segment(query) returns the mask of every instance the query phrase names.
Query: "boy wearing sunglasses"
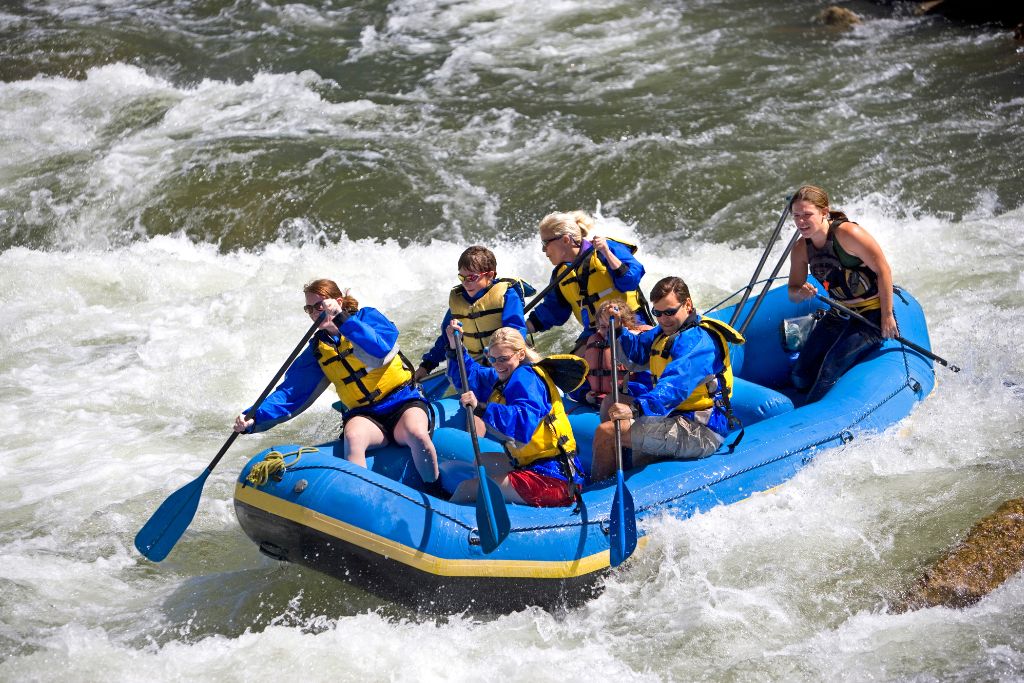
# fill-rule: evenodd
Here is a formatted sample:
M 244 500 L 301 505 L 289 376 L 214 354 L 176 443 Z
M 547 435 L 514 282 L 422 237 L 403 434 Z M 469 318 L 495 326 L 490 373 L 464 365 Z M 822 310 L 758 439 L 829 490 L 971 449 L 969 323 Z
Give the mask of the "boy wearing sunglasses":
M 485 363 L 484 347 L 487 339 L 499 328 L 511 327 L 526 335 L 524 308 L 525 297 L 534 294 L 534 288 L 527 283 L 517 279 L 496 277 L 497 262 L 493 252 L 482 246 L 471 246 L 464 251 L 458 260 L 458 278 L 461 284 L 454 287 L 449 294 L 449 308 L 441 322 L 441 332 L 432 348 L 425 353 L 414 375 L 414 380 L 419 383 L 446 358 L 448 344 L 446 331 L 452 319 L 462 322 L 464 344 L 471 357 L 478 362 Z
M 620 396 L 620 402 L 606 406 L 608 418 L 620 422 L 623 469 L 639 467 L 661 459 L 694 459 L 706 457 L 718 450 L 731 428 L 739 425 L 729 408 L 733 382 L 728 344 L 743 344 L 743 337 L 726 323 L 696 314 L 686 283 L 679 277 L 668 277 L 659 281 L 651 291 L 652 311 L 658 326 L 639 335 L 617 326 L 617 351 L 623 363 L 635 369 L 649 369 L 654 380 L 653 388 L 635 396 Z M 617 467 L 613 422 L 602 422 L 594 433 L 592 480 L 598 481 L 613 475 Z

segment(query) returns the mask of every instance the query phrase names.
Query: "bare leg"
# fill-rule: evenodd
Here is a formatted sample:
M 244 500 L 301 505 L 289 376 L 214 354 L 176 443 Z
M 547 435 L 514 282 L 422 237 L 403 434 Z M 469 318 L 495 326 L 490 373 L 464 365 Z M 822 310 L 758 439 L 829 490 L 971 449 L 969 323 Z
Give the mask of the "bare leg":
M 498 484 L 505 500 L 512 503 L 526 504 L 509 483 L 508 474 L 511 470 L 508 458 L 504 453 L 481 453 L 481 462 L 484 466 L 488 477 Z M 479 493 L 479 481 L 475 478 L 461 482 L 456 488 L 452 495 L 451 502 L 456 503 L 464 503 L 476 501 Z
M 591 480 L 596 482 L 608 478 L 617 471 L 618 467 L 615 446 L 614 423 L 610 421 L 599 424 L 594 433 L 592 466 L 591 467 Z M 620 420 L 621 440 L 623 448 L 631 448 L 631 420 Z M 637 454 L 634 454 L 634 465 L 642 464 L 637 460 Z
M 361 416 L 356 416 L 346 421 L 344 428 L 345 457 L 349 462 L 366 468 L 366 450 L 386 445 L 387 439 L 379 427 L 373 422 Z
M 429 433 L 429 425 L 427 413 L 419 408 L 410 408 L 402 414 L 394 429 L 394 436 L 397 443 L 409 447 L 414 465 L 424 482 L 430 483 L 438 480 L 439 472 L 436 452 Z

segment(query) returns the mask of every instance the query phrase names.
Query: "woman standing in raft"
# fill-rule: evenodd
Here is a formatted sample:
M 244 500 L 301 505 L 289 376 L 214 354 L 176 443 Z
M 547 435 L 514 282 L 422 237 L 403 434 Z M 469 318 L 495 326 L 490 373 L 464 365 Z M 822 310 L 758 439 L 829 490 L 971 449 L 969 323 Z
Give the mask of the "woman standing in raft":
M 563 324 L 573 315 L 583 325 L 583 331 L 577 341 L 576 354 L 581 353 L 586 339 L 597 330 L 597 310 L 604 301 L 616 298 L 625 300 L 629 309 L 644 323 L 652 323 L 644 312 L 643 297 L 638 288 L 645 269 L 634 257 L 636 246 L 608 238 L 600 237 L 587 238 L 594 225 L 594 219 L 580 210 L 568 213 L 553 213 L 544 217 L 539 226 L 542 249 L 554 267 L 551 281 L 559 281 L 558 286 L 552 289 L 530 315 L 527 321 L 527 332 L 539 332 Z M 592 249 L 573 274 L 564 273 L 580 254 Z
M 829 297 L 856 311 L 879 326 L 882 335 L 855 319 L 842 317 L 832 308 L 817 324 L 809 336 L 792 370 L 791 376 L 794 387 L 807 392 L 807 403 L 821 399 L 846 371 L 854 365 L 868 352 L 878 347 L 884 338 L 896 337 L 898 330 L 893 311 L 893 285 L 889 263 L 875 239 L 856 223 L 850 221 L 843 212 L 830 210 L 828 194 L 819 187 L 804 185 L 795 193 L 792 205 L 793 218 L 801 238 L 792 250 L 788 292 L 791 301 L 800 302 L 814 297 L 818 290 L 807 281 L 808 270 L 823 285 Z
M 295 361 L 280 384 L 257 409 L 253 419 L 246 419 L 243 413 L 236 418 L 234 430 L 243 433 L 266 430 L 301 413 L 330 385 L 334 385 L 343 406 L 345 457 L 349 462 L 366 467 L 366 451 L 393 443 L 409 446 L 417 471 L 430 490 L 437 489 L 438 467 L 436 454 L 429 432 L 428 407 L 422 394 L 412 382 L 412 372 L 404 365 L 397 342 L 399 333 L 394 324 L 374 308 L 359 308 L 358 302 L 332 280 L 318 279 L 304 286 L 305 312 L 314 320 L 323 312 L 324 319 L 309 345 Z
M 498 483 L 504 497 L 509 502 L 542 507 L 570 506 L 583 482 L 574 435 L 566 415 L 559 390 L 537 353 L 527 347 L 521 333 L 513 328 L 499 328 L 490 338 L 487 353 L 491 367 L 478 363 L 464 350 L 468 387 L 462 387 L 455 353 L 454 331 L 463 329 L 459 320 L 452 320 L 447 329 L 451 357 L 447 365 L 447 374 L 453 385 L 462 392 L 460 402 L 474 413 L 474 422 L 479 436 L 489 432 L 505 444 L 506 453 L 481 453 L 480 459 L 490 477 Z M 474 478 L 460 482 L 450 498 L 453 503 L 476 501 L 479 481 Z M 584 371 L 581 367 L 577 381 L 582 382 Z M 583 365 L 582 359 L 575 358 L 570 361 Z

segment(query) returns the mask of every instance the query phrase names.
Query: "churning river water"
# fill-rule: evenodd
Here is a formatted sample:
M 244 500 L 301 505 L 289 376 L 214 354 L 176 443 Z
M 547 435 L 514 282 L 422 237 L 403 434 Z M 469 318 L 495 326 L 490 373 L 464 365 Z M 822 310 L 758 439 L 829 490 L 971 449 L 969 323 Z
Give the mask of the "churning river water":
M 1024 364 L 1020 351 L 1024 305 L 1024 54 L 1008 35 L 853 1 L 865 22 L 846 32 L 813 23 L 821 2 L 726 0 L 362 0 L 6 0 L 0 8 L 0 444 L 0 679 L 7 681 L 295 680 L 639 681 L 1024 680 L 1024 577 L 1017 576 L 972 608 L 897 613 L 892 607 L 932 560 L 1003 500 L 1024 495 Z M 958 375 L 937 366 L 938 386 L 910 417 L 888 430 L 823 454 L 785 486 L 686 520 L 659 519 L 646 550 L 606 581 L 603 594 L 575 610 L 425 618 L 308 570 L 264 558 L 238 528 L 231 501 L 234 478 L 246 458 L 269 445 L 322 439 L 333 421 L 328 400 L 268 434 L 239 439 L 207 483 L 194 523 L 167 560 L 156 566 L 137 555 L 133 535 L 168 494 L 198 476 L 228 435 L 233 416 L 257 395 L 307 327 L 299 288 L 314 276 L 332 277 L 397 322 L 407 354 L 417 358 L 433 340 L 462 248 L 480 242 L 497 252 L 500 272 L 544 284 L 549 270 L 534 229 L 544 213 L 581 208 L 603 215 L 602 231 L 638 241 L 649 286 L 666 274 L 682 274 L 704 308 L 746 283 L 792 188 L 817 183 L 883 244 L 898 282 L 922 300 L 936 352 L 964 368 Z M 565 346 L 576 334 L 570 329 L 540 337 L 544 350 Z

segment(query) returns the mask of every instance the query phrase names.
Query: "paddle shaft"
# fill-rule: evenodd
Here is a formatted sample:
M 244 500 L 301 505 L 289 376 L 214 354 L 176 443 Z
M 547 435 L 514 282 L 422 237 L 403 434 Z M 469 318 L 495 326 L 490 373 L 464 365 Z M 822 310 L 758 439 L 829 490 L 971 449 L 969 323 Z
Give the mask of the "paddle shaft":
M 612 381 L 612 394 L 613 404 L 619 404 L 619 385 L 617 352 L 616 347 L 617 343 L 616 332 L 616 317 L 610 316 L 609 321 L 610 346 Z M 622 445 L 621 426 L 620 421 L 616 419 L 614 424 L 615 447 L 617 466 L 617 471 L 623 470 L 622 451 Z
M 455 351 L 457 359 L 462 390 L 464 392 L 468 391 L 468 380 L 464 357 L 464 348 L 462 340 L 461 332 L 456 331 L 454 335 L 455 343 Z M 473 412 L 467 406 L 463 406 L 466 417 L 466 427 L 471 439 L 474 452 L 475 462 L 478 468 L 482 466 L 481 461 L 480 449 Z
M 155 562 L 162 561 L 173 548 L 193 519 L 197 509 L 202 490 L 209 475 L 238 436 L 240 432 L 233 432 L 204 471 L 196 478 L 167 497 L 135 536 L 134 544 L 141 554 Z M 308 341 L 322 321 L 325 314 L 321 314 L 313 324 L 285 363 L 252 407 L 245 413 L 246 419 L 251 418 Z
M 878 325 L 863 316 L 854 310 L 834 300 L 816 293 L 815 297 L 836 310 L 841 312 L 855 319 L 880 333 L 881 329 Z M 951 365 L 948 361 L 915 343 L 906 339 L 900 335 L 893 338 L 917 352 L 947 367 L 954 372 L 959 372 L 960 368 L 955 365 Z
M 616 459 L 616 486 L 609 517 L 609 562 L 612 567 L 618 566 L 631 555 L 637 544 L 636 518 L 632 496 L 625 484 L 623 469 L 621 426 L 619 420 L 614 419 L 614 428 Z M 613 404 L 619 403 L 619 388 L 616 321 L 613 315 L 609 320 L 610 348 L 613 386 L 612 391 Z
M 582 264 L 583 260 L 587 257 L 594 251 L 594 247 L 592 246 L 585 250 L 582 250 L 566 270 L 561 273 L 558 278 L 554 279 L 524 307 L 524 316 L 544 298 L 552 289 L 563 281 L 570 273 L 574 272 Z
M 792 209 L 794 194 L 786 198 L 786 204 L 782 213 L 754 272 L 748 284 L 744 289 L 743 296 L 735 309 L 729 322 L 730 327 L 735 324 L 758 278 L 771 250 L 778 239 L 785 222 Z
M 493 552 L 510 532 L 510 522 L 503 494 L 499 486 L 487 476 L 486 469 L 482 462 L 474 416 L 468 406 L 462 405 L 466 415 L 466 428 L 471 438 L 479 480 L 476 505 L 476 520 L 482 548 L 485 553 Z M 463 392 L 469 391 L 461 331 L 456 331 L 454 335 L 455 346 L 461 383 Z
M 245 413 L 246 420 L 252 418 L 262 403 L 273 390 L 279 381 L 304 348 L 308 341 L 315 333 L 322 321 L 325 314 L 321 313 L 313 323 L 293 350 L 288 358 L 265 388 L 259 397 Z M 234 431 L 228 438 L 206 469 L 209 473 L 214 469 L 240 433 Z
M 751 311 L 738 329 L 742 336 L 748 326 L 755 316 L 765 298 L 767 292 L 775 278 L 778 274 L 800 236 L 796 230 L 783 253 L 780 257 L 771 274 L 754 304 Z

